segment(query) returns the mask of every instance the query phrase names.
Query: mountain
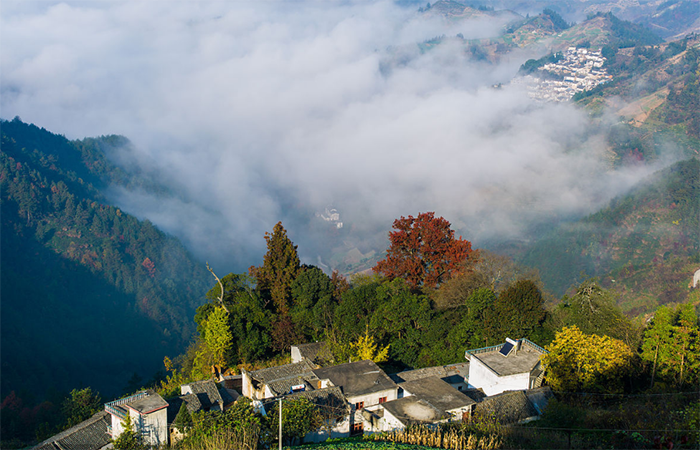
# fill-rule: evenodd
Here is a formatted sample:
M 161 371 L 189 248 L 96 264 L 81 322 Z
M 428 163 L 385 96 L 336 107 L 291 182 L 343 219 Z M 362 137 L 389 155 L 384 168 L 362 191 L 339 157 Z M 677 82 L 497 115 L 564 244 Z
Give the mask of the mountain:
M 653 13 L 636 19 L 635 21 L 646 26 L 660 36 L 666 39 L 676 40 L 682 38 L 691 33 L 696 33 L 700 32 L 700 6 L 697 1 L 689 0 L 671 0 L 662 2 Z
M 659 305 L 700 300 L 689 285 L 694 272 L 700 268 L 700 161 L 694 158 L 679 162 L 657 173 L 639 185 L 629 194 L 613 200 L 608 207 L 577 222 L 562 225 L 537 242 L 523 254 L 520 262 L 538 269 L 546 286 L 558 296 L 563 295 L 569 287 L 589 277 L 599 277 L 603 286 L 615 290 L 620 296 L 618 303 L 625 313 L 635 316 L 653 312 Z
M 193 312 L 202 303 L 211 280 L 202 264 L 194 260 L 176 239 L 163 233 L 149 222 L 139 220 L 107 202 L 100 190 L 112 184 L 147 189 L 159 189 L 148 181 L 127 173 L 110 162 L 110 153 L 131 144 L 124 137 L 110 136 L 73 141 L 17 119 L 0 122 L 2 141 L 0 182 L 2 215 L 1 222 L 2 344 L 2 396 L 13 390 L 40 396 L 53 389 L 65 390 L 88 385 L 107 395 L 117 395 L 134 373 L 144 381 L 161 367 L 164 355 L 181 353 L 194 333 Z

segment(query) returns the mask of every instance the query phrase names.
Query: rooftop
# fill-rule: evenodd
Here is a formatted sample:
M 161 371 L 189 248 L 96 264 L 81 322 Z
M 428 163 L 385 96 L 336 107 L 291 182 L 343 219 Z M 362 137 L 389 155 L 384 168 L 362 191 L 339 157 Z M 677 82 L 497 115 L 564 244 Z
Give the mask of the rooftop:
M 384 403 L 381 406 L 399 420 L 405 425 L 413 423 L 430 423 L 441 420 L 448 416 L 444 412 L 428 402 L 415 396 L 410 396 Z
M 496 418 L 500 422 L 504 424 L 508 424 L 521 422 L 539 415 L 538 411 L 525 393 L 525 391 L 507 391 L 502 393 L 484 398 L 482 402 L 478 403 L 475 409 L 475 414 L 483 415 Z
M 268 384 L 275 381 L 312 374 L 313 368 L 312 364 L 305 360 L 301 361 L 301 362 L 272 367 L 249 372 L 250 377 L 262 383 Z
M 416 397 L 424 400 L 440 410 L 444 411 L 448 411 L 475 404 L 474 400 L 451 386 L 446 382 L 436 377 L 429 377 L 423 379 L 401 383 L 400 386 L 407 392 Z
M 126 404 L 125 406 L 138 412 L 141 414 L 147 414 L 167 407 L 168 403 L 158 394 L 152 391 L 148 393 L 149 395 L 142 397 L 132 402 Z
M 111 419 L 109 415 L 106 411 L 100 411 L 88 419 L 42 442 L 31 450 L 98 450 L 109 444 L 111 436 L 108 433 L 108 429 L 111 424 Z
M 505 376 L 529 372 L 533 370 L 539 362 L 541 356 L 547 351 L 526 339 L 521 339 L 518 348 L 513 348 L 509 351 L 505 351 L 514 346 L 508 342 L 496 346 L 467 351 L 467 358 L 475 358 L 484 364 L 499 376 Z M 503 356 L 505 352 L 507 356 Z
M 396 389 L 397 385 L 372 361 L 368 360 L 363 360 L 314 370 L 315 375 L 321 380 L 328 379 L 333 385 L 341 387 L 346 397 L 361 395 L 391 389 Z
M 469 372 L 469 361 L 443 366 L 438 366 L 405 371 L 389 375 L 391 379 L 397 383 L 416 380 L 431 377 L 438 377 L 451 384 L 463 383 Z
M 325 341 L 317 342 L 302 344 L 292 346 L 297 348 L 301 357 L 318 365 L 324 365 L 329 363 L 333 360 L 333 356 Z
M 181 390 L 182 394 L 190 393 L 196 395 L 201 403 L 201 407 L 208 411 L 212 406 L 217 405 L 223 409 L 223 400 L 217 387 L 213 380 L 204 380 L 190 383 L 181 386 Z

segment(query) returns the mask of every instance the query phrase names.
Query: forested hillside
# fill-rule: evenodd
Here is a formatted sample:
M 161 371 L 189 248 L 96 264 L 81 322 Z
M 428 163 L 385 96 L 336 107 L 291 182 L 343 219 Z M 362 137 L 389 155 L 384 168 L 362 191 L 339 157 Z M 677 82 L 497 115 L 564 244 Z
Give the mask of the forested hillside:
M 693 291 L 687 287 L 694 271 L 700 268 L 700 160 L 690 159 L 676 164 L 656 174 L 629 194 L 613 200 L 608 207 L 575 223 L 562 226 L 540 241 L 524 255 L 523 262 L 539 270 L 546 285 L 558 295 L 562 294 L 574 283 L 588 277 L 600 277 L 602 284 L 619 292 L 621 296 L 619 303 L 625 312 L 636 315 L 652 312 L 661 304 L 686 302 Z
M 138 220 L 107 203 L 99 190 L 111 183 L 155 188 L 111 164 L 105 150 L 129 144 L 124 137 L 112 136 L 72 141 L 16 119 L 3 122 L 0 182 L 2 194 L 2 396 L 14 391 L 30 404 L 52 390 L 66 391 L 76 387 L 91 386 L 109 396 L 119 394 L 134 373 L 145 382 L 159 369 L 164 355 L 179 352 L 189 341 L 194 330 L 191 318 L 196 307 L 201 304 L 210 276 L 202 264 L 193 260 L 178 241 L 155 228 L 150 222 Z

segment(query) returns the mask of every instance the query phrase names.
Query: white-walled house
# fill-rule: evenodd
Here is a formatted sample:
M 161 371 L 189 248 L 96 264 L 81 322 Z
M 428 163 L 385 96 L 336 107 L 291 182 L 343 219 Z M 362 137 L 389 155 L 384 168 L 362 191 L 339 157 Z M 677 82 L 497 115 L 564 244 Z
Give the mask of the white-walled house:
M 545 354 L 546 350 L 526 339 L 515 341 L 507 338 L 505 343 L 494 346 L 467 351 L 465 355 L 470 364 L 468 382 L 470 387 L 482 389 L 487 396 L 491 396 L 510 390 L 522 390 L 533 389 L 541 386 L 543 375 L 543 368 L 540 361 L 540 357 Z
M 124 430 L 124 422 L 129 415 L 133 428 L 143 436 L 146 443 L 151 446 L 159 446 L 168 444 L 167 402 L 153 390 L 147 390 L 135 394 L 128 397 L 110 402 L 105 404 L 105 411 L 111 415 L 111 425 L 108 431 L 113 438 L 117 438 Z
M 341 388 L 344 395 L 350 405 L 351 412 L 350 417 L 350 435 L 362 434 L 364 430 L 364 420 L 362 411 L 366 408 L 385 403 L 397 399 L 399 387 L 373 361 L 364 360 L 313 370 L 318 380 L 318 388 L 324 388 L 332 386 L 337 386 Z
M 365 431 L 374 432 L 388 431 L 402 429 L 411 424 L 436 424 L 440 423 L 470 420 L 474 407 L 477 402 L 453 387 L 442 379 L 435 377 L 428 377 L 402 383 L 398 385 L 403 391 L 403 397 L 395 400 L 380 404 L 365 411 Z
M 313 372 L 314 366 L 305 359 L 300 362 L 253 371 L 247 371 L 242 368 L 242 394 L 247 397 L 254 400 L 261 400 L 275 397 L 291 393 L 297 391 L 315 389 L 319 388 L 318 383 L 318 379 Z

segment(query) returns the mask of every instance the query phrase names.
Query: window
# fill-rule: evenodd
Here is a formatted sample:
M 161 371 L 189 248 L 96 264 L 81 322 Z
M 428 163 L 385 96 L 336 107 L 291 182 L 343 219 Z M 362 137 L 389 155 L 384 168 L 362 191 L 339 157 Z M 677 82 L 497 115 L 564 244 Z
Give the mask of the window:
M 364 406 L 364 402 L 357 402 L 355 405 L 355 409 L 358 410 L 363 409 Z
M 387 397 L 383 397 L 379 398 L 379 404 L 381 404 L 387 402 Z
M 356 423 L 351 425 L 351 435 L 355 435 L 362 434 L 363 432 L 363 424 L 361 423 Z

